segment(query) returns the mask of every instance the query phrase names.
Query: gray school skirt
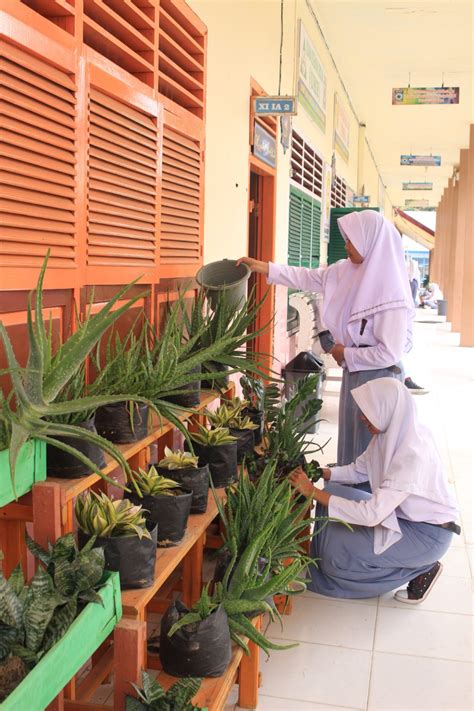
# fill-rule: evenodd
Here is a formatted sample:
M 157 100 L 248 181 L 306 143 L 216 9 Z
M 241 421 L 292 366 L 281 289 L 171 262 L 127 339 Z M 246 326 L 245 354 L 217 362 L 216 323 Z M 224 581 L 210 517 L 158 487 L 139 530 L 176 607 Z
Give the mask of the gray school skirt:
M 447 551 L 452 539 L 452 532 L 434 525 L 398 519 L 403 537 L 378 556 L 373 551 L 374 539 L 374 528 L 352 525 L 352 531 L 341 523 L 331 522 L 312 538 L 310 554 L 317 565 L 310 565 L 308 590 L 324 595 L 340 598 L 368 598 L 377 596 L 405 585 L 415 577 L 428 571 Z M 329 482 L 325 488 L 327 492 L 347 499 L 359 501 L 370 499 L 370 494 L 352 487 Z M 316 516 L 327 516 L 327 509 L 318 504 L 316 508 Z M 321 528 L 321 523 L 316 522 L 315 529 Z

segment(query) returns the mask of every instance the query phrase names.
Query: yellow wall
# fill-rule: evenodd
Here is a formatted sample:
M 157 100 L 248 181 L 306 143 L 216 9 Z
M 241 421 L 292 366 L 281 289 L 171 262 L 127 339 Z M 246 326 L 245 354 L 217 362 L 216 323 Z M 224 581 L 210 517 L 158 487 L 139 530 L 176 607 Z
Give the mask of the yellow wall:
M 255 79 L 269 95 L 278 93 L 280 29 L 280 0 L 189 0 L 189 4 L 208 26 L 208 57 L 205 224 L 204 258 L 206 262 L 225 257 L 234 258 L 247 253 L 248 205 L 249 103 L 251 78 Z M 327 84 L 326 131 L 322 132 L 301 106 L 293 126 L 313 146 L 329 165 L 333 152 L 334 110 L 334 94 L 336 90 L 350 117 L 350 154 L 348 163 L 336 152 L 336 172 L 357 192 L 358 146 L 358 124 L 350 108 L 329 54 L 305 0 L 286 0 L 284 4 L 284 38 L 281 93 L 294 94 L 298 44 L 298 22 L 301 18 L 326 68 Z M 285 156 L 279 143 L 277 186 L 276 261 L 286 262 L 287 248 L 290 149 Z M 365 151 L 363 160 L 366 193 L 371 195 L 372 205 L 376 205 L 378 198 L 378 176 L 369 153 Z M 321 242 L 321 263 L 325 262 L 327 249 L 326 244 Z

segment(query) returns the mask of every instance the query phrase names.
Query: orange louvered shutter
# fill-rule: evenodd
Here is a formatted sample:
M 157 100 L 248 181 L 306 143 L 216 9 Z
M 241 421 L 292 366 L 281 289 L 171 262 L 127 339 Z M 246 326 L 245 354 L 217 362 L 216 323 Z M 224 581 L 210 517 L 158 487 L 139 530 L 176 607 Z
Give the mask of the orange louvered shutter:
M 95 89 L 90 89 L 88 184 L 88 238 L 87 251 L 88 283 L 104 283 L 104 274 L 108 283 L 119 283 L 144 273 L 149 274 L 157 267 L 156 224 L 158 156 L 158 135 L 156 119 L 140 110 L 111 97 Z
M 201 260 L 202 218 L 203 212 L 203 166 L 201 145 L 199 140 L 188 137 L 165 125 L 163 129 L 161 216 L 160 243 L 160 276 L 190 276 L 194 275 Z
M 41 264 L 47 249 L 51 250 L 50 267 L 69 272 L 56 273 L 56 286 L 68 278 L 70 286 L 72 279 L 70 271 L 76 267 L 77 252 L 75 202 L 76 161 L 75 132 L 76 97 L 74 79 L 72 75 L 5 41 L 0 41 L 0 280 L 2 288 L 29 288 L 35 283 L 32 274 Z

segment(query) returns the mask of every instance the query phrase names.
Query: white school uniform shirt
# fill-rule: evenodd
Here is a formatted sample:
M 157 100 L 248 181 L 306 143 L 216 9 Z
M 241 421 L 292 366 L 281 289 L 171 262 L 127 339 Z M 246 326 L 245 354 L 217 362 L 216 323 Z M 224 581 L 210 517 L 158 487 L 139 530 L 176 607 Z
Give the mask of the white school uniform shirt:
M 348 323 L 344 331 L 340 334 L 331 334 L 335 337 L 341 336 L 344 347 L 344 355 L 345 365 L 349 372 L 378 369 L 394 365 L 401 361 L 406 341 L 406 315 L 403 309 L 386 310 L 367 315 L 365 319 L 366 323 L 364 328 L 362 320 Z M 318 293 L 323 293 L 323 276 L 327 268 L 310 269 L 270 263 L 268 276 L 267 280 L 269 284 L 277 284 L 296 289 Z M 369 346 L 362 349 L 359 345 Z

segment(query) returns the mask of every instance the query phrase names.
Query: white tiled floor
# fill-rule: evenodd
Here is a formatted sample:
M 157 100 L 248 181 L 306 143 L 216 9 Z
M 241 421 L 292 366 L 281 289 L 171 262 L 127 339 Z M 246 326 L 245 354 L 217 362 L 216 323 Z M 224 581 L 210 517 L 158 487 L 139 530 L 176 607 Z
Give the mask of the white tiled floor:
M 334 600 L 308 593 L 295 600 L 293 614 L 283 620 L 283 631 L 275 624 L 267 631 L 275 641 L 300 641 L 299 647 L 273 653 L 268 661 L 262 656 L 263 683 L 257 711 L 349 711 L 359 709 L 373 711 L 469 711 L 473 708 L 472 667 L 472 547 L 474 543 L 472 499 L 473 476 L 472 463 L 473 420 L 472 416 L 474 359 L 474 350 L 458 348 L 458 335 L 450 333 L 449 325 L 419 310 L 415 331 L 415 349 L 405 361 L 407 373 L 430 390 L 429 395 L 417 396 L 416 400 L 421 418 L 433 429 L 451 481 L 455 483 L 463 526 L 463 534 L 455 540 L 443 561 L 444 571 L 429 599 L 419 607 L 408 607 L 394 601 L 391 594 L 376 599 L 357 601 Z M 337 383 L 332 381 L 327 384 L 322 422 L 315 440 L 321 443 L 329 436 L 334 437 L 318 459 L 323 462 L 335 461 L 337 406 Z M 229 699 L 226 711 L 239 711 L 235 692 Z

